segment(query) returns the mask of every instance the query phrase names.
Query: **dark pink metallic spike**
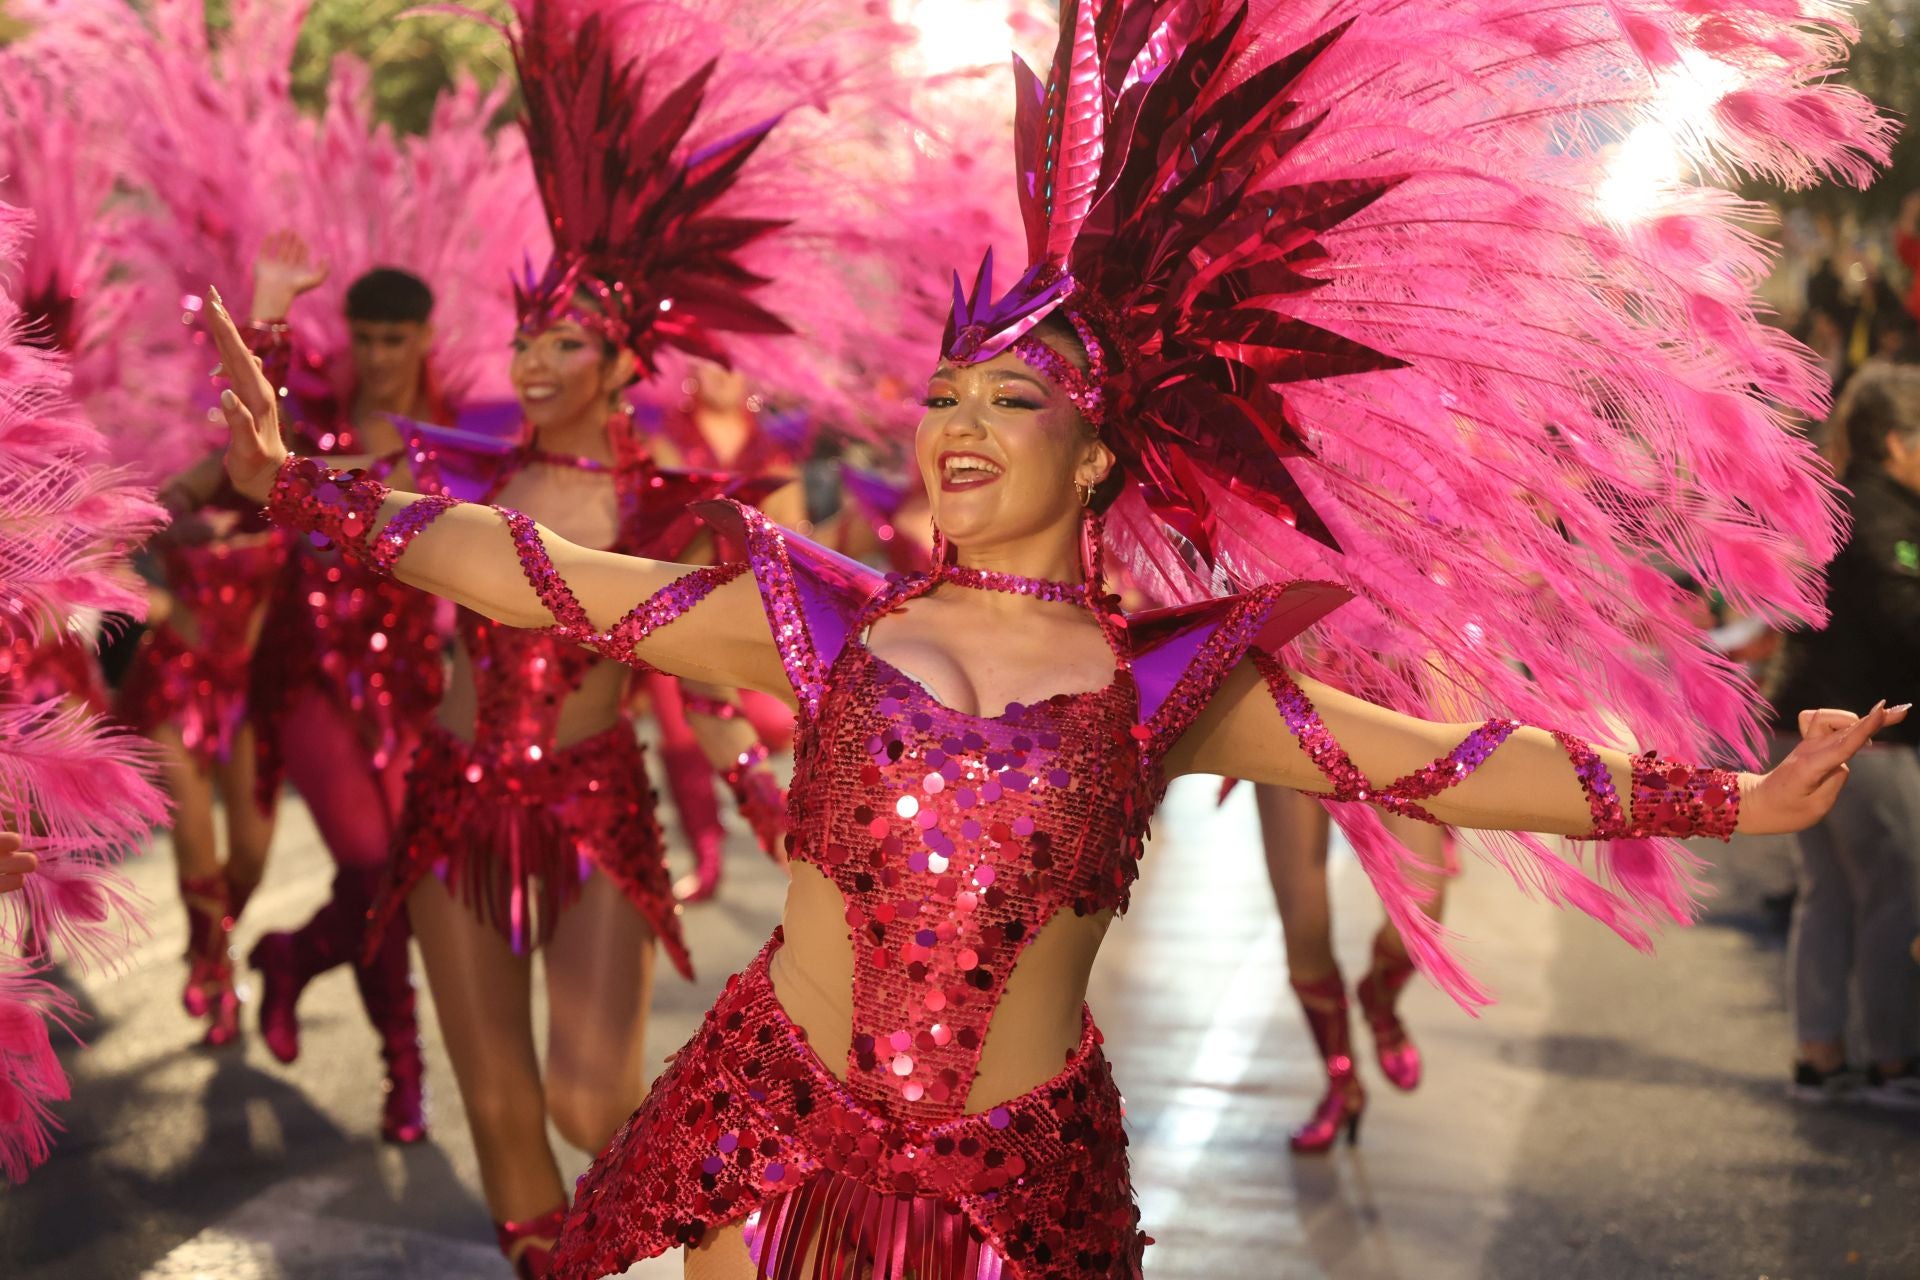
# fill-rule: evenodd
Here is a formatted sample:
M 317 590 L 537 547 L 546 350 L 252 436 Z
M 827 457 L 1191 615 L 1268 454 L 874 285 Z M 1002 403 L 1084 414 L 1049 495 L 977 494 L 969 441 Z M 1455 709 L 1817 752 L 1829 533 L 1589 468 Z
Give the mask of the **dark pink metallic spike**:
M 1073 0 L 1073 36 L 1065 65 L 1065 82 L 1054 86 L 1050 98 L 1058 104 L 1059 118 L 1055 124 L 1046 255 L 1049 260 L 1066 261 L 1098 188 L 1104 154 L 1106 104 L 1096 32 L 1099 12 L 1098 0 Z

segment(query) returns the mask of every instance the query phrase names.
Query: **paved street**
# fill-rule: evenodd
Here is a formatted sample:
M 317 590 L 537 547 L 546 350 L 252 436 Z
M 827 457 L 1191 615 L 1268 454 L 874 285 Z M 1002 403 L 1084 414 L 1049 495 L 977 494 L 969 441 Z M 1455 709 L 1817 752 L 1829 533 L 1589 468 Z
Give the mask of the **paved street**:
M 1525 901 L 1488 866 L 1470 860 L 1451 918 L 1502 1003 L 1475 1022 L 1422 983 L 1409 990 L 1407 1013 L 1430 1062 L 1428 1082 L 1413 1096 L 1394 1095 L 1374 1076 L 1360 1148 L 1313 1160 L 1290 1157 L 1285 1134 L 1316 1098 L 1321 1073 L 1287 989 L 1247 795 L 1215 812 L 1209 780 L 1175 788 L 1129 919 L 1114 930 L 1092 998 L 1128 1102 L 1153 1280 L 1434 1280 L 1555 1277 L 1809 1280 L 1920 1277 L 1920 1119 L 1790 1106 L 1781 1092 L 1788 1047 L 1780 944 L 1757 902 L 1786 878 L 1779 848 L 1733 848 L 1713 911 L 1701 927 L 1667 936 L 1658 961 L 1639 956 L 1585 922 Z M 203 1050 L 177 1002 L 184 936 L 164 846 L 132 867 L 138 883 L 162 908 L 123 974 L 74 980 L 91 1021 L 59 1152 L 26 1186 L 0 1194 L 0 1276 L 15 1280 L 354 1280 L 363 1277 L 502 1277 L 450 1071 L 436 1038 L 430 1051 L 434 1141 L 405 1151 L 376 1139 L 377 1058 L 344 970 L 320 980 L 305 999 L 305 1054 L 292 1068 L 275 1063 L 253 1035 L 228 1051 Z M 661 981 L 649 1047 L 663 1057 L 688 1035 L 726 974 L 759 947 L 778 909 L 779 873 L 737 844 L 724 897 L 688 920 L 700 982 Z M 289 802 L 271 870 L 240 939 L 305 919 L 330 874 L 303 810 Z M 1359 967 L 1378 911 L 1350 858 L 1336 869 L 1344 954 Z M 673 1257 L 632 1274 L 679 1276 Z

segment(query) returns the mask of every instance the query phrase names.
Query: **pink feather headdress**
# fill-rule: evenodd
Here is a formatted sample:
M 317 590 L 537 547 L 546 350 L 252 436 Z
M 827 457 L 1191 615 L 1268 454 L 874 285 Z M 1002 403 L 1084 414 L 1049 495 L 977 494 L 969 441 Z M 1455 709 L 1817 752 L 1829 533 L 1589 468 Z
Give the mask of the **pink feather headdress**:
M 1125 483 L 1105 522 L 1110 553 L 1147 592 L 1170 601 L 1299 576 L 1338 580 L 1356 596 L 1286 655 L 1298 668 L 1401 709 L 1455 721 L 1500 712 L 1697 756 L 1757 750 L 1760 701 L 1743 671 L 1710 648 L 1670 567 L 1769 622 L 1822 616 L 1818 568 L 1838 547 L 1832 482 L 1790 416 L 1822 412 L 1825 380 L 1808 353 L 1766 323 L 1754 299 L 1769 253 L 1750 228 L 1765 212 L 1709 184 L 1755 173 L 1794 185 L 1832 176 L 1864 184 L 1893 131 L 1864 98 L 1831 82 L 1851 31 L 1824 0 L 1635 0 L 1627 5 L 1534 0 L 1067 0 L 1048 82 L 1023 72 L 1015 147 L 1029 263 L 1011 292 L 995 296 L 990 263 L 955 301 L 942 352 L 960 363 L 1015 349 L 1073 397 L 1120 459 Z M 1490 846 L 1523 883 L 1557 901 L 1574 901 L 1639 945 L 1657 921 L 1691 914 L 1691 864 L 1676 847 L 1623 845 L 1598 850 L 1595 876 L 1519 837 Z M 1376 821 L 1345 815 L 1368 869 L 1427 970 L 1465 1001 L 1482 995 L 1446 954 Z M 1058 312 L 1094 358 L 1084 374 L 1032 332 Z
M 528 148 L 553 237 L 553 256 L 539 276 L 529 272 L 515 288 L 522 327 L 537 330 L 569 317 L 634 353 L 647 373 L 656 373 L 655 352 L 665 345 L 707 359 L 724 360 L 720 332 L 784 333 L 789 328 L 752 297 L 767 281 L 744 266 L 741 251 L 786 224 L 786 219 L 744 216 L 728 209 L 728 200 L 745 166 L 777 123 L 777 115 L 698 145 L 690 142 L 717 65 L 713 56 L 683 75 L 625 47 L 646 7 L 579 0 L 520 0 L 518 25 L 509 34 L 525 101 Z

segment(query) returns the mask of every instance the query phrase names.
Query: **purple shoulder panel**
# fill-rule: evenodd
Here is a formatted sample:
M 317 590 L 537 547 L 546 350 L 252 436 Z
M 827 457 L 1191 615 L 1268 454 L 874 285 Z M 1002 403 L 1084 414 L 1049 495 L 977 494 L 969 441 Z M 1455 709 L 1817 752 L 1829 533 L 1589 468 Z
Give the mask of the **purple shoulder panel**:
M 784 665 L 804 714 L 818 715 L 827 674 L 846 643 L 859 613 L 884 585 L 885 577 L 867 566 L 779 528 L 762 513 L 732 500 L 699 504 L 696 512 L 716 533 L 743 548 L 756 579 L 770 625 Z
M 1297 636 L 1351 597 L 1345 589 L 1325 582 L 1300 582 L 1257 589 L 1249 593 L 1149 611 L 1127 618 L 1127 632 L 1133 676 L 1140 695 L 1140 721 L 1150 729 L 1149 748 L 1157 755 L 1163 754 L 1209 703 L 1228 674 L 1253 646 L 1272 651 Z
M 505 435 L 431 424 L 395 416 L 394 421 L 406 442 L 405 455 L 416 486 L 422 492 L 470 502 L 488 502 L 506 466 L 519 447 L 518 440 Z

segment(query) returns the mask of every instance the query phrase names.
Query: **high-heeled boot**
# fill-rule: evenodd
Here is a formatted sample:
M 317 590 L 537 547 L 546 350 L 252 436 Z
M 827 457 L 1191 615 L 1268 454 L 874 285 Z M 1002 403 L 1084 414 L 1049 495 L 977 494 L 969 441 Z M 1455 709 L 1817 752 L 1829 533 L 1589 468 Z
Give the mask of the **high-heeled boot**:
M 550 1274 L 552 1252 L 565 1223 L 568 1212 L 567 1204 L 562 1204 L 538 1217 L 518 1222 L 500 1222 L 495 1224 L 497 1238 L 501 1252 L 514 1265 L 516 1280 L 545 1280 Z
M 1326 1069 L 1329 1085 L 1310 1119 L 1290 1136 L 1292 1151 L 1304 1154 L 1324 1153 L 1334 1146 L 1344 1128 L 1349 1145 L 1357 1143 L 1359 1126 L 1366 1102 L 1365 1092 L 1357 1077 L 1352 1052 L 1348 1001 L 1343 980 L 1337 971 L 1326 978 L 1292 984 Z
M 1383 1074 L 1398 1090 L 1409 1091 L 1417 1087 L 1422 1077 L 1422 1058 L 1397 1014 L 1397 1003 L 1401 993 L 1416 971 L 1408 956 L 1390 954 L 1376 935 L 1370 971 L 1356 987 L 1356 998 L 1372 1031 L 1378 1063 Z
M 367 1015 L 379 1038 L 385 1072 L 380 1133 L 386 1142 L 403 1145 L 421 1142 L 428 1136 L 424 1091 L 424 1060 L 418 1034 L 417 1000 L 409 969 L 408 932 L 396 922 L 372 956 L 354 965 L 356 986 Z
M 261 976 L 259 1027 L 270 1052 L 282 1063 L 294 1063 L 300 1051 L 297 1005 L 305 986 L 317 976 L 356 957 L 364 937 L 366 918 L 384 873 L 382 868 L 340 867 L 336 872 L 329 901 L 299 930 L 265 934 L 249 953 L 248 962 Z
M 786 839 L 788 831 L 786 794 L 770 771 L 761 767 L 770 754 L 764 744 L 756 743 L 721 775 L 735 797 L 740 816 L 747 822 L 763 852 L 778 865 L 785 867 L 787 861 Z
M 668 790 L 680 819 L 681 827 L 694 854 L 694 868 L 674 881 L 673 891 L 679 902 L 696 903 L 711 899 L 717 893 L 722 871 L 725 836 L 710 761 L 684 724 L 684 706 L 676 701 L 655 703 L 663 721 L 660 754 Z M 680 716 L 682 733 L 669 733 L 664 722 L 668 714 Z
M 209 1020 L 203 1043 L 214 1048 L 230 1043 L 238 1036 L 239 1001 L 234 987 L 229 942 L 234 922 L 227 883 L 222 873 L 180 879 L 180 888 L 188 916 L 189 936 L 186 957 L 190 968 L 181 1000 L 190 1016 Z

